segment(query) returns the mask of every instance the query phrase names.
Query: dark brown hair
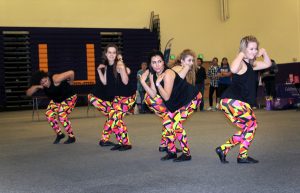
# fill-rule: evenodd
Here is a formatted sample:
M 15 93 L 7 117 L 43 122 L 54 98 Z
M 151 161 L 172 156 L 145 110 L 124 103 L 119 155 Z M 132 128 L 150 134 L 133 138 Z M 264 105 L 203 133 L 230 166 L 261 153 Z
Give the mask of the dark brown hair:
M 105 47 L 105 48 L 103 52 L 103 57 L 102 55 L 104 62 L 105 65 L 109 65 L 108 58 L 107 60 L 106 54 L 109 48 L 112 47 L 116 49 L 116 56 L 113 66 L 113 73 L 116 79 L 118 74 L 116 68 L 118 60 L 117 56 L 120 54 L 119 50 L 117 46 L 117 45 L 110 43 Z M 126 69 L 126 65 L 124 64 L 125 65 L 125 69 Z
M 34 72 L 31 78 L 31 85 L 40 85 L 40 81 L 44 78 L 45 78 L 49 77 L 48 73 L 47 73 L 43 71 L 38 71 Z

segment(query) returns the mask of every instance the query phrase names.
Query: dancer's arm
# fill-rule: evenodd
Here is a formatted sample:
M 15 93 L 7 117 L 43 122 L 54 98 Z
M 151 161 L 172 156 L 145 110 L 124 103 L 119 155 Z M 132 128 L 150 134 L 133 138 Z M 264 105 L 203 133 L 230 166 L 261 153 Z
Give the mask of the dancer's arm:
M 60 84 L 61 82 L 65 80 L 68 80 L 69 84 L 72 85 L 74 80 L 74 71 L 72 70 L 71 70 L 58 74 L 54 74 L 53 77 L 53 81 L 55 86 L 61 85 Z
M 166 72 L 161 74 L 156 81 L 156 83 L 155 83 L 162 98 L 166 101 L 168 101 L 171 95 L 175 78 L 175 72 L 171 70 L 167 70 Z M 160 84 L 163 79 L 164 83 L 164 87 Z
M 139 75 L 141 84 L 146 92 L 153 98 L 156 96 L 157 92 L 154 84 L 153 75 L 149 73 L 149 70 L 147 70 L 141 75 Z M 147 78 L 149 75 L 150 85 L 150 87 L 146 82 Z
M 100 64 L 97 68 L 97 70 L 100 80 L 104 86 L 105 85 L 107 84 L 106 66 L 104 64 Z M 104 69 L 104 73 L 103 71 L 102 69 Z
M 181 69 L 178 71 L 175 70 L 182 79 L 186 79 L 185 78 L 187 74 L 191 68 L 191 66 L 189 65 L 182 65 Z
M 43 89 L 43 86 L 41 85 L 32 85 L 28 90 L 27 88 L 26 94 L 27 96 L 31 96 L 40 89 Z
M 125 67 L 125 63 L 124 65 L 123 61 L 119 60 L 121 61 L 118 61 L 116 69 L 117 69 L 117 71 L 120 75 L 123 83 L 126 85 L 128 84 L 129 80 L 128 74 L 130 73 L 130 69 L 127 67 Z
M 246 55 L 242 52 L 240 52 L 233 61 L 230 66 L 230 69 L 233 74 L 239 74 L 243 68 L 243 64 L 245 63 L 242 62 L 245 56 Z
M 261 48 L 258 53 L 256 57 L 258 58 L 259 57 L 263 57 L 263 61 L 255 61 L 254 64 L 254 68 L 252 69 L 256 70 L 260 70 L 268 68 L 272 65 L 272 63 L 265 49 L 263 48 Z

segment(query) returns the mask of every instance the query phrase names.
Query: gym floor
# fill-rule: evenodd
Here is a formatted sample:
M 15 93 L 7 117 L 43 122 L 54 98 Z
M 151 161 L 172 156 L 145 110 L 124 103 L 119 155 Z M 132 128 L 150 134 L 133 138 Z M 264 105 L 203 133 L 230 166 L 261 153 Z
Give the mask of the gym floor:
M 133 149 L 123 152 L 110 150 L 110 147 L 100 147 L 98 143 L 105 117 L 95 110 L 90 110 L 88 118 L 86 112 L 86 107 L 77 107 L 71 115 L 71 120 L 77 141 L 73 144 L 52 144 L 55 138 L 54 134 L 43 115 L 44 110 L 40 110 L 40 121 L 32 121 L 30 111 L 0 112 L 0 193 L 28 193 L 68 192 L 89 193 L 99 192 L 114 193 L 142 193 L 162 193 L 166 192 L 181 193 L 210 192 L 217 193 L 221 192 L 240 193 L 256 192 L 263 193 L 283 193 L 287 192 L 292 193 L 300 192 L 300 128 L 299 123 L 300 111 L 291 110 L 283 111 L 275 111 L 255 110 L 258 121 L 258 127 L 254 141 L 249 151 L 250 156 L 261 161 L 257 164 L 243 165 L 235 163 L 238 152 L 238 146 L 231 150 L 227 157 L 229 164 L 221 164 L 214 150 L 218 146 L 226 141 L 236 130 L 227 120 L 222 112 L 195 112 L 184 125 L 187 131 L 192 157 L 191 161 L 176 163 L 172 161 L 159 161 L 164 154 L 158 151 L 162 126 L 159 118 L 152 114 L 128 115 L 125 119 Z M 113 134 L 110 139 L 115 140 Z

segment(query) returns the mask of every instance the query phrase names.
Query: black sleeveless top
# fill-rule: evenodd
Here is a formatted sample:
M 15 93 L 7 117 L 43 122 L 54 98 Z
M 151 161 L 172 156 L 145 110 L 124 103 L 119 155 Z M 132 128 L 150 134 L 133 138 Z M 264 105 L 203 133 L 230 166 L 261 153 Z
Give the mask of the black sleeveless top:
M 59 86 L 55 86 L 53 80 L 53 75 L 49 77 L 51 84 L 49 88 L 44 87 L 43 91 L 44 89 L 45 94 L 47 97 L 55 102 L 60 103 L 67 99 L 68 98 L 74 95 L 75 93 L 72 86 L 66 81 L 67 80 L 61 82 Z
M 114 97 L 108 96 L 107 93 L 107 86 L 102 83 L 99 77 L 97 70 L 96 71 L 96 83 L 93 88 L 91 92 L 92 94 L 98 98 L 99 98 L 105 101 L 112 101 Z
M 163 100 L 165 104 L 169 111 L 174 112 L 184 106 L 188 104 L 196 97 L 199 92 L 199 90 L 194 86 L 190 84 L 184 79 L 183 79 L 179 76 L 177 72 L 174 71 L 175 75 L 175 78 L 172 90 L 171 95 L 168 101 Z M 155 79 L 154 81 L 155 83 L 157 78 L 155 74 Z M 157 92 L 158 91 L 159 93 L 159 91 L 156 85 Z M 161 85 L 163 86 L 163 80 Z
M 122 81 L 121 76 L 118 72 L 116 78 L 113 72 L 113 65 L 107 65 L 106 73 L 107 83 L 106 85 L 103 85 L 101 81 L 99 80 L 101 84 L 96 84 L 92 93 L 94 95 L 97 97 L 103 99 L 101 100 L 111 101 L 113 100 L 115 96 L 123 96 L 127 97 L 132 96 L 135 92 L 135 91 L 132 85 L 131 87 L 131 82 L 133 82 L 129 80 L 128 84 L 126 86 Z
M 257 78 L 256 73 L 253 69 L 252 65 L 251 64 L 244 61 L 245 62 L 247 66 L 247 70 L 244 74 L 240 75 L 236 74 L 233 74 L 231 86 L 223 93 L 221 97 L 222 99 L 227 98 L 239 100 L 247 103 L 251 106 L 255 105 L 256 97 L 256 80 Z

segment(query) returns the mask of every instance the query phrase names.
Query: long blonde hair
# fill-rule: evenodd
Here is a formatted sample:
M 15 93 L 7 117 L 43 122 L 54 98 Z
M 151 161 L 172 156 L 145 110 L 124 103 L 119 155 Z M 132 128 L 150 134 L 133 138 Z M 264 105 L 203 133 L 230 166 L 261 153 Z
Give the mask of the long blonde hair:
M 181 60 L 184 60 L 187 56 L 191 56 L 195 59 L 194 60 L 196 59 L 196 55 L 195 52 L 189 49 L 186 49 L 182 51 L 179 56 L 178 55 L 174 62 L 175 63 L 170 63 L 169 67 L 171 68 L 175 66 L 181 66 Z M 195 85 L 196 74 L 197 70 L 198 70 L 196 61 L 195 60 L 191 68 L 188 72 L 186 76 L 186 81 L 191 84 Z

